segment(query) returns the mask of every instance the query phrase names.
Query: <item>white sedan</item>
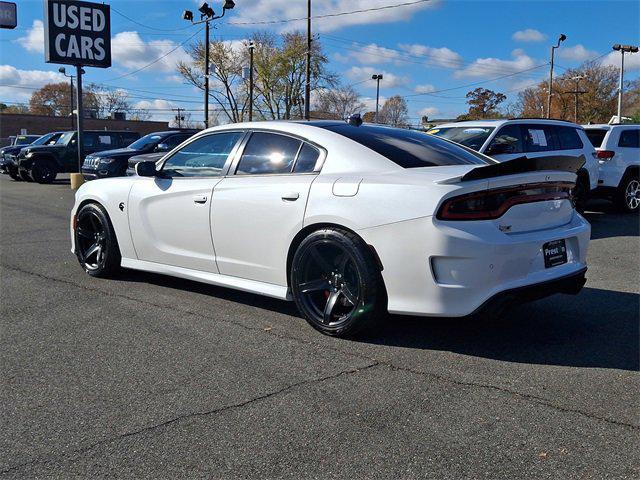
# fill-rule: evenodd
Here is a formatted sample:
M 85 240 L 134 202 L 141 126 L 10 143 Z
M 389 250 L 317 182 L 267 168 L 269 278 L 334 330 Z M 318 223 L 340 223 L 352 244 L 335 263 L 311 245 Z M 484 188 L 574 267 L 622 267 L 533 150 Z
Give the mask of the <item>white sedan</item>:
M 333 121 L 313 122 L 274 122 L 227 125 L 208 129 L 184 142 L 157 162 L 142 162 L 136 166 L 137 176 L 104 179 L 84 184 L 77 192 L 71 216 L 72 250 L 87 273 L 100 278 L 114 274 L 120 267 L 160 273 L 294 301 L 311 326 L 328 335 L 351 335 L 388 312 L 412 315 L 458 317 L 491 310 L 507 300 L 526 300 L 556 293 L 577 293 L 584 286 L 590 226 L 574 209 L 571 193 L 580 166 L 574 158 L 531 159 L 527 161 L 496 163 L 488 157 L 444 139 L 414 131 Z

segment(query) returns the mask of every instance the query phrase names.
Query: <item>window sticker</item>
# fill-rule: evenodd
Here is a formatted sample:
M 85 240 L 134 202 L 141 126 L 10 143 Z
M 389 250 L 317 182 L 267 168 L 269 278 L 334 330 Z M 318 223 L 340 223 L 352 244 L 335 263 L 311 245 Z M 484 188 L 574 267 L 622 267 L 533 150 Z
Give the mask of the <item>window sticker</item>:
M 530 129 L 528 131 L 531 138 L 534 145 L 537 145 L 545 147 L 547 146 L 547 141 L 544 130 Z

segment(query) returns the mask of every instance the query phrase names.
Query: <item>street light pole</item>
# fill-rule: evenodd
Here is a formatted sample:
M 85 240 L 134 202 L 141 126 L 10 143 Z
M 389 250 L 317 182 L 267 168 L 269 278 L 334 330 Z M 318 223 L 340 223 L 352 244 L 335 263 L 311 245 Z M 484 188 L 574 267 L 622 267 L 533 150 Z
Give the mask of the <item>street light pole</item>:
M 198 10 L 201 14 L 201 21 L 193 22 L 193 12 L 189 10 L 183 11 L 183 19 L 189 21 L 194 25 L 205 23 L 205 57 L 204 80 L 204 124 L 207 129 L 209 125 L 209 75 L 210 35 L 210 21 L 224 17 L 226 11 L 234 8 L 236 3 L 232 0 L 226 0 L 223 6 L 223 13 L 216 17 L 214 10 L 209 6 L 207 2 L 202 2 Z
M 254 51 L 255 45 L 253 41 L 249 43 L 250 59 L 249 84 L 249 121 L 253 121 L 253 117 L 254 85 Z
M 375 119 L 375 123 L 378 124 L 379 122 L 379 98 L 380 82 L 383 78 L 383 74 L 374 74 L 371 78 L 377 81 L 376 94 L 376 104 Z
M 551 106 L 552 98 L 553 92 L 552 94 L 552 89 L 554 62 L 554 57 L 555 49 L 559 48 L 560 44 L 567 38 L 565 34 L 561 34 L 558 39 L 557 45 L 551 47 L 550 71 L 549 76 L 549 87 L 547 107 L 547 118 L 551 118 Z
M 311 13 L 312 9 L 311 4 L 311 0 L 307 0 L 307 7 L 308 14 L 307 19 L 307 41 L 306 64 L 305 98 L 304 105 L 304 118 L 308 121 L 310 118 L 310 104 L 311 82 L 311 47 L 312 43 L 311 30 Z
M 637 53 L 639 50 L 638 46 L 626 45 L 615 44 L 612 48 L 616 51 L 621 51 L 621 64 L 619 80 L 618 103 L 617 113 L 618 119 L 618 123 L 620 123 L 622 116 L 622 103 L 624 80 L 624 53 Z
M 74 123 L 74 112 L 73 114 L 74 106 L 74 86 L 73 81 L 74 75 L 67 75 L 65 67 L 60 67 L 58 71 L 66 77 L 70 79 L 70 109 L 71 127 L 72 131 L 75 128 Z
M 575 100 L 574 109 L 574 122 L 578 124 L 578 109 L 579 95 L 582 94 L 587 93 L 584 91 L 580 91 L 579 86 L 579 84 L 580 80 L 586 78 L 585 76 L 579 75 L 572 78 L 576 82 L 575 86 L 574 95 L 574 102 Z

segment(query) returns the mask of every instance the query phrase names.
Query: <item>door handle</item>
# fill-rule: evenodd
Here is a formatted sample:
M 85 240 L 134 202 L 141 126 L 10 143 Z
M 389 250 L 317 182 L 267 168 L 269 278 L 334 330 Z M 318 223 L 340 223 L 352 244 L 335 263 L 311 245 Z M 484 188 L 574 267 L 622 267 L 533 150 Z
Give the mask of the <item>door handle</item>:
M 281 198 L 285 201 L 294 201 L 298 199 L 299 197 L 299 193 L 297 192 L 289 192 L 281 196 Z
M 194 203 L 201 204 L 203 204 L 207 202 L 208 198 L 208 196 L 206 195 L 195 195 L 193 198 Z

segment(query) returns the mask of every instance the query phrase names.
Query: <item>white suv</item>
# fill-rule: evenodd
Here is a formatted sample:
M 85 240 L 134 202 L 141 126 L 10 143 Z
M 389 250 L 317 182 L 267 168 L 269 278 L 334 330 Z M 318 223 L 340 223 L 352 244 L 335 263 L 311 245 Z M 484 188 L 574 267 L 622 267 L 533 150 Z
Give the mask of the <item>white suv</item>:
M 595 149 L 589 140 L 582 126 L 567 121 L 540 119 L 502 119 L 491 120 L 464 121 L 439 125 L 431 129 L 427 132 L 456 142 L 488 155 L 499 161 L 506 161 L 525 156 L 529 158 L 534 158 L 561 155 L 583 157 L 585 162 L 578 174 L 575 192 L 577 209 L 582 211 L 587 199 L 598 184 L 598 166 Z
M 596 149 L 599 162 L 599 175 L 597 195 L 614 200 L 621 210 L 628 212 L 639 211 L 640 202 L 640 125 L 634 124 L 628 124 L 610 125 L 605 124 L 601 125 L 584 125 L 588 137 Z

